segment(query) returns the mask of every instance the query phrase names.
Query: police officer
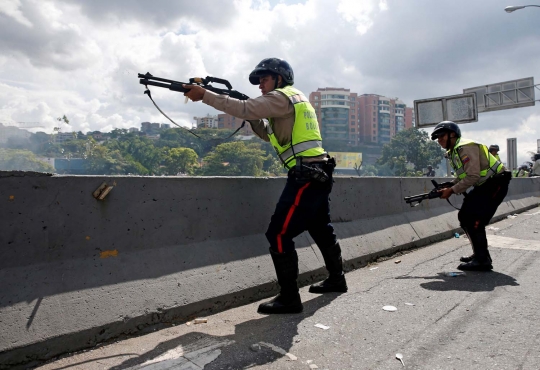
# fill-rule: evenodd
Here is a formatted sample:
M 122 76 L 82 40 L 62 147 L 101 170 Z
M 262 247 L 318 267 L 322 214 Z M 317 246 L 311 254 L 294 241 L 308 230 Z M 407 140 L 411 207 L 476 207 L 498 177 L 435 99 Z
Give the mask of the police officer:
M 457 177 L 453 182 L 453 186 L 441 190 L 441 198 L 446 199 L 453 194 L 465 193 L 468 188 L 473 186 L 472 190 L 466 195 L 458 215 L 461 226 L 468 236 L 472 245 L 473 255 L 460 258 L 463 263 L 459 265 L 458 269 L 468 271 L 487 271 L 493 269 L 491 257 L 489 253 L 485 227 L 489 222 L 506 195 L 511 178 L 511 174 L 496 157 L 491 154 L 486 146 L 480 143 L 462 138 L 460 129 L 457 124 L 451 121 L 444 121 L 437 124 L 431 135 L 432 140 L 437 140 L 441 147 L 447 150 L 448 157 Z
M 271 143 L 288 173 L 287 181 L 270 222 L 266 235 L 270 245 L 270 253 L 281 290 L 278 296 L 260 305 L 258 312 L 267 314 L 282 313 L 298 313 L 304 311 L 297 284 L 298 272 L 298 257 L 293 239 L 303 232 L 307 230 L 321 251 L 329 276 L 326 280 L 312 285 L 309 290 L 313 293 L 346 292 L 347 287 L 342 264 L 341 249 L 330 220 L 329 207 L 329 198 L 333 181 L 332 177 L 335 161 L 330 158 L 322 146 L 322 140 L 315 111 L 303 93 L 294 87 L 294 75 L 291 66 L 284 60 L 277 58 L 268 58 L 261 61 L 249 75 L 249 81 L 254 85 L 259 85 L 262 95 L 256 98 L 242 101 L 208 91 L 199 86 L 183 85 L 191 91 L 183 94 L 194 101 L 201 100 L 210 106 L 239 118 L 249 120 L 255 134 L 262 139 Z
M 519 166 L 515 175 L 513 176 L 515 177 L 519 177 L 523 178 L 525 177 L 529 177 L 529 173 L 531 172 L 532 166 L 532 162 L 525 162 L 520 166 Z
M 423 174 L 427 177 L 435 177 L 435 171 L 431 165 L 428 165 L 427 168 L 427 173 Z
M 498 154 L 499 150 L 500 150 L 498 145 L 496 144 L 492 145 L 490 145 L 489 150 L 490 154 L 492 154 L 497 160 L 501 162 L 500 158 Z

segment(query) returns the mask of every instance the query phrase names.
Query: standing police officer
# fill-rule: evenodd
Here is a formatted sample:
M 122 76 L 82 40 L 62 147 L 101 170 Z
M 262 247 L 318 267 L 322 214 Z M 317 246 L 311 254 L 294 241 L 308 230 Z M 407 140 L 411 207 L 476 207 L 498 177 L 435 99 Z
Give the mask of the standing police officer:
M 191 91 L 183 94 L 194 101 L 200 101 L 237 118 L 249 120 L 253 130 L 260 138 L 271 143 L 276 151 L 280 160 L 288 171 L 288 179 L 270 222 L 266 235 L 270 245 L 270 252 L 281 289 L 280 294 L 271 300 L 259 306 L 258 312 L 267 314 L 282 313 L 298 313 L 304 311 L 297 284 L 298 272 L 298 258 L 293 239 L 303 232 L 307 230 L 321 251 L 329 276 L 326 280 L 312 285 L 309 290 L 311 293 L 347 292 L 347 287 L 342 265 L 341 249 L 330 220 L 329 207 L 329 198 L 333 181 L 332 176 L 335 163 L 324 150 L 315 111 L 302 92 L 293 87 L 294 79 L 293 70 L 286 61 L 278 58 L 268 58 L 261 61 L 250 74 L 249 81 L 254 85 L 259 85 L 262 95 L 256 98 L 243 101 L 217 94 L 195 85 L 183 85 Z
M 457 124 L 451 121 L 444 121 L 437 124 L 431 135 L 432 140 L 436 140 L 446 150 L 449 159 L 457 177 L 453 182 L 453 186 L 441 190 L 441 199 L 447 199 L 454 193 L 464 193 L 469 187 L 473 186 L 473 190 L 466 195 L 458 215 L 461 226 L 468 236 L 472 245 L 473 255 L 460 258 L 463 263 L 459 265 L 457 269 L 464 270 L 487 271 L 493 269 L 491 257 L 489 253 L 485 227 L 489 222 L 506 195 L 511 178 L 511 174 L 496 157 L 491 154 L 486 146 L 474 141 L 461 138 L 461 132 Z

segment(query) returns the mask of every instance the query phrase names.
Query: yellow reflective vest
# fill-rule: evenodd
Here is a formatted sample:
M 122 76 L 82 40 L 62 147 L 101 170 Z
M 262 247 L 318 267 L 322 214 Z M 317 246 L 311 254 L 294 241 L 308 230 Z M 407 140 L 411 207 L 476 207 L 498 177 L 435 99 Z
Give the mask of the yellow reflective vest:
M 296 157 L 315 157 L 327 154 L 322 147 L 322 139 L 315 111 L 302 92 L 291 86 L 275 89 L 286 96 L 293 105 L 295 112 L 295 119 L 293 127 L 291 141 L 282 147 L 273 133 L 274 119 L 268 118 L 267 132 L 271 143 L 285 168 L 290 169 L 296 164 Z
M 451 151 L 448 151 L 448 156 L 457 177 L 461 180 L 467 176 L 460 155 L 458 154 L 459 148 L 465 145 L 474 144 L 478 145 L 481 151 L 488 157 L 489 167 L 485 169 L 480 169 L 480 178 L 474 186 L 482 185 L 483 183 L 496 174 L 500 173 L 503 168 L 503 164 L 494 156 L 489 152 L 487 146 L 477 142 L 470 140 L 459 138 Z

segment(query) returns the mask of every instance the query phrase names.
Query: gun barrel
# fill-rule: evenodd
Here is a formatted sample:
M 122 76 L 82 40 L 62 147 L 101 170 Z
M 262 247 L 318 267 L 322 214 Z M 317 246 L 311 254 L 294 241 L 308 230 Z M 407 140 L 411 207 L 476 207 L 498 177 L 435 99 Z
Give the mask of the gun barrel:
M 185 89 L 182 85 L 182 83 L 173 83 L 167 84 L 158 82 L 150 81 L 146 79 L 140 79 L 140 84 L 144 85 L 148 85 L 160 87 L 169 89 L 173 91 L 184 92 L 188 91 L 188 89 Z
M 404 199 L 406 203 L 410 203 L 420 201 L 425 199 L 429 199 L 429 194 L 431 193 L 425 193 L 423 194 L 415 195 L 407 197 L 404 197 Z
M 139 72 L 138 77 L 141 79 L 149 80 L 153 80 L 167 83 L 171 83 L 171 84 L 175 83 L 179 84 L 183 84 L 183 82 L 172 80 L 156 77 L 150 74 L 151 73 L 141 74 Z M 157 86 L 159 85 L 154 85 Z

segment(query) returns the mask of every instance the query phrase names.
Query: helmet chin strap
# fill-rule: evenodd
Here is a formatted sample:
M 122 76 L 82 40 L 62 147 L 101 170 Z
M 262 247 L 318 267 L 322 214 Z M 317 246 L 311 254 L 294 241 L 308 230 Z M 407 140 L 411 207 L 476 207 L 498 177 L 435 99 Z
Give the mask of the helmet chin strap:
M 278 88 L 279 86 L 278 87 L 279 83 L 279 75 L 276 75 L 275 81 L 274 90 Z
M 450 132 L 447 132 L 447 136 L 446 149 L 448 151 L 450 150 L 451 142 Z

